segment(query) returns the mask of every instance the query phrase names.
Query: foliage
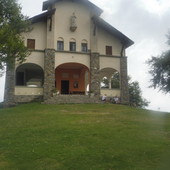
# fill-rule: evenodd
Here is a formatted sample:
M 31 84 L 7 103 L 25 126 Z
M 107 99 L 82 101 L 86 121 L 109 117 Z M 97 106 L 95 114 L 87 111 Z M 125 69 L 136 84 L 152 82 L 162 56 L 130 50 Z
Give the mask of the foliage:
M 120 86 L 119 72 L 115 72 L 111 77 L 111 88 L 119 88 Z M 101 88 L 109 88 L 109 79 L 106 77 L 105 76 L 102 80 L 102 84 L 101 82 L 102 85 Z
M 129 77 L 128 87 L 129 89 L 129 101 L 131 106 L 140 107 L 145 107 L 149 105 L 149 102 L 145 99 L 142 97 L 142 93 L 141 89 L 139 85 L 139 82 L 136 81 L 132 82 Z
M 148 61 L 149 66 L 150 64 L 150 69 L 149 73 L 151 74 L 152 78 L 151 80 L 152 84 L 150 87 L 159 88 L 159 90 L 164 91 L 162 92 L 169 93 L 170 91 L 170 51 L 168 51 L 163 53 L 162 52 L 161 56 L 157 57 L 153 57 L 149 60 Z
M 141 169 L 145 170 L 158 169 L 169 169 L 170 165 L 169 160 L 170 152 L 169 143 L 170 121 L 170 114 L 156 112 L 125 106 L 109 104 L 86 104 L 64 105 L 44 105 L 35 103 L 31 104 L 21 105 L 14 108 L 0 109 L 0 169 L 10 170 L 13 169 L 52 169 L 67 170 L 65 169 L 83 170 L 92 169 L 96 170 L 105 169 L 132 169 Z
M 19 4 L 18 5 L 17 0 L 0 0 L 0 69 L 3 71 L 8 64 L 8 67 L 12 67 L 15 61 L 17 61 L 21 64 L 24 60 L 29 54 L 28 49 L 24 46 L 24 41 L 21 35 L 22 32 L 27 32 L 31 30 L 30 26 L 30 22 L 27 17 L 21 14 L 21 8 Z
M 120 83 L 119 72 L 116 72 L 112 75 L 111 80 L 111 87 L 114 88 L 119 88 L 120 87 Z
M 101 88 L 109 88 L 109 81 L 107 77 L 104 77 L 102 80 L 101 84 Z
M 165 52 L 163 52 L 160 56 L 154 57 L 154 56 L 150 59 L 147 62 L 150 67 L 149 73 L 152 77 L 150 81 L 152 83 L 150 87 L 157 88 L 161 91 L 167 93 L 169 93 L 170 91 L 170 50 L 169 50 Z M 170 30 L 167 35 L 167 40 L 168 38 L 167 44 L 170 45 Z

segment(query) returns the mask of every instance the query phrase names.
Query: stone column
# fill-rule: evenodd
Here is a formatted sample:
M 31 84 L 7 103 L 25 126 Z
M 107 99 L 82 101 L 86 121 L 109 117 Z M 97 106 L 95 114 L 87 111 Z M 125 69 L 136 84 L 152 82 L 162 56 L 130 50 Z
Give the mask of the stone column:
M 111 80 L 112 80 L 110 76 L 109 81 L 109 89 L 112 89 Z
M 129 104 L 129 96 L 128 85 L 128 81 L 127 66 L 127 57 L 121 57 L 120 60 L 120 77 L 121 93 L 121 103 L 124 104 Z
M 90 66 L 91 78 L 90 91 L 92 91 L 96 97 L 99 97 L 100 95 L 100 73 L 99 75 L 100 71 L 99 57 L 99 53 L 91 53 L 90 60 Z
M 15 91 L 15 71 L 14 66 L 12 67 L 7 67 L 6 76 L 5 86 L 4 101 L 4 105 L 5 107 L 14 106 L 16 104 L 15 101 L 15 93 L 14 95 Z
M 55 50 L 53 49 L 45 49 L 44 64 L 44 100 L 45 100 L 49 99 L 52 95 L 52 91 L 55 87 Z

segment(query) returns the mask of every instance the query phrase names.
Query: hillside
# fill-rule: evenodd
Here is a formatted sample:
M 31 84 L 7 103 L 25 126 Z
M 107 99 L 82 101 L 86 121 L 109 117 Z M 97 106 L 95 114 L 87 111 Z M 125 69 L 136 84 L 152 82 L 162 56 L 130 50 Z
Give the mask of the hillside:
M 30 170 L 30 169 L 39 170 L 45 169 L 50 170 L 65 170 L 69 169 L 74 170 L 117 170 L 121 169 L 126 170 L 131 170 L 135 169 L 140 170 L 154 170 L 158 169 L 163 170 L 169 169 L 170 165 L 170 114 L 128 107 L 119 105 L 107 104 L 53 105 L 43 105 L 35 103 L 32 104 L 20 105 L 14 108 L 0 109 L 0 169 L 11 170 L 19 169 Z

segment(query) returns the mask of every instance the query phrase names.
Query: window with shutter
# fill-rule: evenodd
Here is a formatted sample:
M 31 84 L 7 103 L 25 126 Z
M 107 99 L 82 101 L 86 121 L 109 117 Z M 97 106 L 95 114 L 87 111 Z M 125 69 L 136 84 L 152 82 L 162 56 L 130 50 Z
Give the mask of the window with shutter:
M 27 39 L 27 48 L 31 49 L 35 49 L 35 39 Z
M 112 55 L 112 46 L 106 46 L 106 55 Z

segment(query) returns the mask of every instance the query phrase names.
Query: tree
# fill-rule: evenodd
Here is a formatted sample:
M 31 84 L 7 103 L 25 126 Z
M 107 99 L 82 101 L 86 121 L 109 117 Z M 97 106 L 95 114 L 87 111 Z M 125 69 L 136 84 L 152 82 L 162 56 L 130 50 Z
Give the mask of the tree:
M 120 83 L 119 72 L 116 72 L 112 75 L 111 80 L 111 87 L 114 88 L 120 88 Z
M 142 97 L 142 93 L 141 89 L 139 85 L 139 82 L 135 81 L 133 82 L 132 83 L 131 78 L 129 78 L 128 86 L 129 90 L 129 101 L 131 106 L 143 108 L 143 107 L 147 107 L 149 104 L 149 102 L 145 99 Z
M 152 77 L 151 79 L 151 83 L 152 83 L 150 87 L 157 88 L 162 91 L 166 93 L 169 93 L 170 91 L 170 50 L 163 52 L 160 56 L 156 57 L 153 57 L 149 60 L 147 62 L 150 67 L 149 75 L 150 73 Z M 168 42 L 167 42 L 170 46 L 170 31 L 167 36 L 168 40 Z
M 5 67 L 11 68 L 14 64 L 15 61 L 22 63 L 29 54 L 29 50 L 25 47 L 23 37 L 22 39 L 21 33 L 31 31 L 30 22 L 26 16 L 22 15 L 20 6 L 17 2 L 17 0 L 0 0 L 0 66 L 1 74 L 3 70 L 4 72 Z

